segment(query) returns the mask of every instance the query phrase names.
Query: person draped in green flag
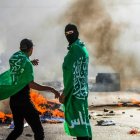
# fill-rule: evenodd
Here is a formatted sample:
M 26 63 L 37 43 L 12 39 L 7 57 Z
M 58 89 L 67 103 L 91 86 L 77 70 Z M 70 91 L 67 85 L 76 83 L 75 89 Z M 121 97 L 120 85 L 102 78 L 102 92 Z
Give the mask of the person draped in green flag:
M 31 40 L 27 39 L 23 39 L 20 43 L 20 51 L 17 52 L 13 54 L 9 60 L 10 68 L 11 69 L 5 72 L 0 75 L 0 100 L 6 99 L 6 98 L 10 97 L 10 106 L 13 116 L 14 125 L 15 125 L 14 129 L 8 136 L 6 140 L 15 140 L 22 134 L 24 125 L 24 118 L 31 127 L 34 133 L 34 136 L 35 140 L 44 140 L 44 133 L 43 128 L 40 121 L 39 114 L 32 103 L 30 97 L 30 88 L 37 90 L 44 91 L 49 91 L 55 94 L 55 97 L 58 98 L 60 94 L 54 88 L 47 86 L 43 86 L 34 82 L 34 77 L 33 68 L 32 64 L 34 65 L 38 65 L 38 61 L 36 60 L 32 61 L 32 63 L 31 62 L 29 58 L 32 54 L 33 50 L 33 44 Z
M 65 56 L 62 68 L 63 68 L 63 78 L 64 88 L 63 92 L 59 98 L 60 102 L 64 104 L 65 121 L 64 125 L 65 129 L 65 132 L 69 135 L 78 137 L 77 138 L 77 140 L 92 140 L 92 133 L 90 123 L 89 121 L 88 108 L 88 65 L 89 57 L 88 52 L 84 43 L 78 38 L 79 34 L 77 27 L 73 24 L 68 24 L 65 28 L 65 35 L 69 43 L 67 56 Z

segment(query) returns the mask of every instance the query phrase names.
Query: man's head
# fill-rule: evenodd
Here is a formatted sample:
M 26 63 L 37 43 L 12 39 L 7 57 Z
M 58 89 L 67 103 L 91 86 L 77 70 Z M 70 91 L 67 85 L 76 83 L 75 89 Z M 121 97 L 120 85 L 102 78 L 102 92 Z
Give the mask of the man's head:
M 20 46 L 20 50 L 26 53 L 27 53 L 28 56 L 31 56 L 32 54 L 33 48 L 33 44 L 31 40 L 27 39 L 23 39 L 22 41 L 21 39 Z
M 79 37 L 79 33 L 77 28 L 76 25 L 72 24 L 68 24 L 67 26 L 66 24 L 65 31 L 65 35 L 69 43 L 69 45 L 70 45 L 75 42 L 78 38 Z

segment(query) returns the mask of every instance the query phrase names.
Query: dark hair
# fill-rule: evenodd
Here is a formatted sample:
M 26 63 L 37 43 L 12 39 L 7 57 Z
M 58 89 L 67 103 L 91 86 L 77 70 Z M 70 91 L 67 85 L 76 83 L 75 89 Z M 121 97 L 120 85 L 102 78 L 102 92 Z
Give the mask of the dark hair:
M 20 46 L 20 50 L 24 52 L 28 52 L 33 46 L 32 40 L 28 39 L 23 39 L 22 41 L 21 39 Z

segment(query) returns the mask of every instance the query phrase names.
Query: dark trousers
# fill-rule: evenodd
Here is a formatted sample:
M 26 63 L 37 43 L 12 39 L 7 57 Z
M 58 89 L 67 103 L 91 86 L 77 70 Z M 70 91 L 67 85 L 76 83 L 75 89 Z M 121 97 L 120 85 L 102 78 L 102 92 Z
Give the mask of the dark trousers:
M 14 129 L 8 136 L 6 140 L 15 140 L 22 134 L 24 126 L 24 118 L 30 126 L 33 132 L 34 132 L 34 136 L 35 140 L 44 140 L 44 133 L 43 128 L 41 124 L 38 112 L 36 110 L 32 104 L 33 103 L 29 103 L 24 106 L 23 105 L 21 106 L 15 106 L 11 104 L 13 103 L 10 103 L 11 111 L 12 109 L 13 117 L 14 125 L 15 125 Z
M 77 140 L 92 140 L 92 138 L 88 137 L 77 137 Z

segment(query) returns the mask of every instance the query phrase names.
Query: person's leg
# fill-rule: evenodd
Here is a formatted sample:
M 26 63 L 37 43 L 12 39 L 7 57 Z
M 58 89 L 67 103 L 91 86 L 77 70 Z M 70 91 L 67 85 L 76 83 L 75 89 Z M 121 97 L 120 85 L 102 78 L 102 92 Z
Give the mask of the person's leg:
M 9 134 L 6 140 L 15 140 L 21 135 L 23 131 L 24 121 L 23 115 L 20 113 L 21 109 L 22 108 L 16 107 L 11 107 L 12 112 L 13 116 L 14 126 L 15 126 L 13 131 Z
M 44 140 L 44 131 L 40 120 L 38 112 L 36 110 L 32 104 L 28 105 L 28 108 L 26 109 L 26 113 L 24 117 L 27 122 L 31 127 L 34 133 L 34 136 L 35 140 Z
M 88 137 L 77 137 L 77 140 L 92 140 L 92 138 Z

